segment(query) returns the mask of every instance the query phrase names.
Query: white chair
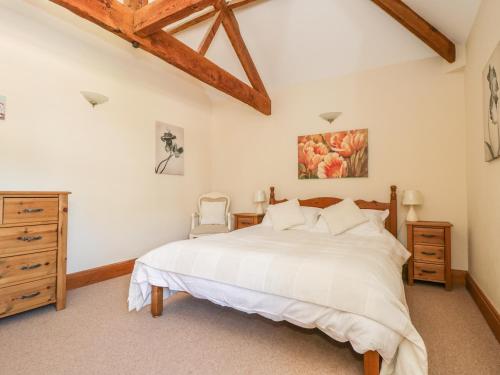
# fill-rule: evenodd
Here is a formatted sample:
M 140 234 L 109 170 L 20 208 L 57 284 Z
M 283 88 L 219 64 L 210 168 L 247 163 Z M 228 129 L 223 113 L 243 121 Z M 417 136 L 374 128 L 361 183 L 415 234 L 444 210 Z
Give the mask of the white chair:
M 211 192 L 200 196 L 198 202 L 198 212 L 192 213 L 192 218 L 191 231 L 189 237 L 191 239 L 197 238 L 203 236 L 221 233 L 228 233 L 231 229 L 231 214 L 229 210 L 230 208 L 230 197 L 221 193 Z M 201 217 L 208 208 L 209 204 L 203 207 L 204 202 L 207 203 L 224 203 L 224 211 L 221 215 L 221 217 L 215 217 L 214 224 L 209 221 L 214 218 L 211 214 L 209 219 L 207 212 L 205 213 L 205 217 Z

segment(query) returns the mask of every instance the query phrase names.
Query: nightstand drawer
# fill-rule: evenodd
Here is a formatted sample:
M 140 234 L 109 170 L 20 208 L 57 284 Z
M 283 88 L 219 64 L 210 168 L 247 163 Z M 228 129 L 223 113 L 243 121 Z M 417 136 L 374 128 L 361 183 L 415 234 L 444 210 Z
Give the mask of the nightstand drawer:
M 255 225 L 256 223 L 253 217 L 239 217 L 237 220 L 237 224 L 238 228 L 241 228 Z
M 435 264 L 429 263 L 418 262 L 414 262 L 414 278 L 421 280 L 433 281 L 444 282 L 445 278 L 444 265 Z
M 415 244 L 425 244 L 444 245 L 444 228 L 416 227 L 414 229 L 414 240 Z
M 3 224 L 13 224 L 58 221 L 59 201 L 58 197 L 52 198 L 45 198 L 31 197 L 21 198 L 14 197 L 10 198 L 4 198 L 4 205 Z
M 414 245 L 414 257 L 415 261 L 422 260 L 422 261 L 440 263 L 444 263 L 444 257 L 445 251 L 444 247 L 428 245 Z

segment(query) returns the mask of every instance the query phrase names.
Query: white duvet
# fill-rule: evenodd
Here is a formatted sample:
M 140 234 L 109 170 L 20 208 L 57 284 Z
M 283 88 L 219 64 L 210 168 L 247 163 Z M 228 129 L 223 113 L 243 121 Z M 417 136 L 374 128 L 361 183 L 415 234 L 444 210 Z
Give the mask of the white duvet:
M 423 341 L 411 323 L 405 299 L 401 273 L 401 267 L 408 257 L 408 252 L 388 231 L 379 235 L 365 236 L 346 234 L 333 237 L 328 234 L 299 231 L 277 231 L 261 225 L 230 233 L 204 237 L 195 240 L 174 242 L 155 249 L 137 260 L 132 277 L 129 294 L 129 309 L 140 309 L 149 302 L 150 284 L 167 287 L 171 290 L 185 290 L 201 298 L 207 298 L 217 303 L 234 307 L 244 311 L 261 313 L 248 298 L 243 306 L 234 306 L 243 301 L 235 301 L 233 288 L 244 289 L 258 297 L 274 298 L 274 310 L 277 298 L 295 302 L 291 316 L 290 311 L 270 312 L 268 317 L 287 320 L 306 327 L 316 326 L 340 341 L 349 340 L 357 351 L 378 350 L 383 358 L 382 374 L 427 375 L 427 356 Z M 321 314 L 313 319 L 305 311 L 317 314 L 318 309 L 329 311 L 327 322 L 321 320 Z M 197 284 L 195 280 L 203 281 L 205 285 Z M 347 320 L 358 324 L 346 324 Z

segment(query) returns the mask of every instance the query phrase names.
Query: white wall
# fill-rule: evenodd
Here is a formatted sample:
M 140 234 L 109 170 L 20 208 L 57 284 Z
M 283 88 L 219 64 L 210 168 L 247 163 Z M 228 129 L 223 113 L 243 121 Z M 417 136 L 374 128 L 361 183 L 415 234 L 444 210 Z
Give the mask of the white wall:
M 0 121 L 0 190 L 70 190 L 68 271 L 73 272 L 136 257 L 154 247 L 171 240 L 185 238 L 189 230 L 189 218 L 199 194 L 210 189 L 209 123 L 211 106 L 200 85 L 167 64 L 133 48 L 127 43 L 47 2 L 0 0 L 0 95 L 7 95 L 7 121 Z M 154 127 L 157 120 L 185 127 L 185 177 L 154 175 L 155 152 L 154 145 Z M 80 96 L 80 90 L 97 91 L 110 97 L 109 102 L 94 109 Z
M 233 211 L 254 210 L 252 199 L 254 190 L 277 186 L 278 197 L 348 196 L 388 201 L 390 184 L 397 184 L 400 190 L 415 189 L 422 191 L 426 202 L 419 211 L 422 219 L 451 221 L 454 225 L 452 239 L 452 268 L 467 269 L 467 222 L 466 218 L 464 89 L 463 72 L 444 74 L 441 60 L 432 58 L 359 73 L 335 79 L 305 84 L 272 93 L 273 103 L 273 116 L 265 117 L 237 103 L 225 102 L 217 104 L 213 110 L 212 139 L 212 185 L 214 189 L 228 192 L 233 198 Z M 369 177 L 337 180 L 297 180 L 297 136 L 353 128 L 369 128 Z M 317 115 L 328 111 L 343 111 L 342 115 L 331 127 Z M 400 206 L 399 224 L 403 223 L 407 209 Z M 405 229 L 401 229 L 400 238 L 405 242 Z
M 485 116 L 482 111 L 483 105 L 483 99 L 482 72 L 495 48 L 500 41 L 500 23 L 497 18 L 500 13 L 500 2 L 496 0 L 483 0 L 467 44 L 467 64 L 465 78 L 467 104 L 467 173 L 469 232 L 469 270 L 471 275 L 499 311 L 500 309 L 500 238 L 498 234 L 500 219 L 500 161 L 495 161 L 488 163 L 484 161 L 484 148 L 483 125 Z

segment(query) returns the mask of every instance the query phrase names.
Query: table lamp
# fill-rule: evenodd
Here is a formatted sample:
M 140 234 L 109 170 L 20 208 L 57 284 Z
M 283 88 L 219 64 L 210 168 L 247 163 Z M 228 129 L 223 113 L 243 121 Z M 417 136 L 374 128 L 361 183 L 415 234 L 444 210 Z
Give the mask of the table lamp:
M 266 200 L 266 194 L 264 190 L 259 190 L 255 192 L 254 197 L 254 202 L 257 204 L 256 211 L 257 214 L 263 214 L 264 212 L 263 204 Z
M 407 216 L 407 221 L 418 221 L 418 217 L 414 207 L 423 204 L 423 197 L 420 191 L 414 190 L 406 190 L 403 196 L 403 200 L 402 204 L 405 206 L 409 206 L 409 210 Z

